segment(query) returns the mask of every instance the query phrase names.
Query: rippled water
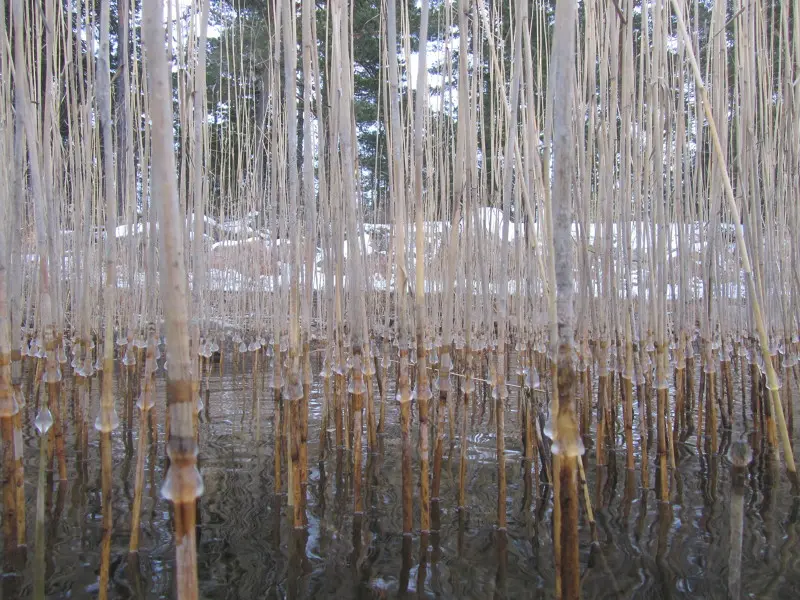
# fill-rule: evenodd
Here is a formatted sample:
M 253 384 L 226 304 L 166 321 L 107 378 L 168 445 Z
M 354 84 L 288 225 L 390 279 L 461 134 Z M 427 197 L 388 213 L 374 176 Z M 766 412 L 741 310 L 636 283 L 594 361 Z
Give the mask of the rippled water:
M 419 534 L 404 539 L 402 532 L 399 408 L 393 400 L 387 404 L 387 429 L 374 453 L 364 453 L 364 513 L 360 520 L 353 517 L 351 455 L 329 448 L 323 462 L 318 461 L 323 392 L 317 381 L 310 402 L 307 531 L 295 533 L 287 516 L 286 497 L 273 494 L 273 394 L 263 377 L 256 378 L 261 420 L 254 421 L 252 374 L 232 374 L 229 364 L 223 377 L 211 376 L 207 416 L 200 425 L 200 466 L 207 489 L 199 504 L 197 535 L 200 588 L 202 598 L 385 598 L 406 594 L 442 598 L 505 598 L 552 597 L 554 585 L 551 525 L 552 493 L 546 484 L 530 491 L 522 462 L 516 390 L 512 390 L 506 410 L 507 534 L 495 530 L 497 473 L 491 393 L 482 384 L 470 415 L 468 513 L 462 516 L 456 509 L 460 439 L 445 443 L 438 531 L 431 534 L 423 562 Z M 596 544 L 581 512 L 580 553 L 584 598 L 724 598 L 728 596 L 731 478 L 724 435 L 718 456 L 698 453 L 693 435 L 676 445 L 678 469 L 672 484 L 671 504 L 659 504 L 654 493 L 655 447 L 650 447 L 650 487 L 642 489 L 637 445 L 637 471 L 627 473 L 621 425 L 616 450 L 609 457 L 610 466 L 598 472 L 590 448 L 585 471 L 596 515 Z M 172 598 L 175 586 L 170 505 L 157 495 L 165 468 L 163 405 L 158 403 L 159 443 L 148 445 L 139 560 L 128 555 L 139 415 L 128 423 L 122 391 L 117 398 L 122 425 L 113 435 L 113 520 L 109 598 Z M 61 391 L 66 410 L 67 482 L 49 474 L 46 491 L 46 595 L 52 598 L 97 598 L 102 531 L 99 439 L 92 428 L 87 458 L 76 452 L 71 380 L 67 377 Z M 741 567 L 742 597 L 795 599 L 800 589 L 800 555 L 798 548 L 800 501 L 792 496 L 784 471 L 757 444 L 745 486 L 743 555 Z M 35 564 L 33 540 L 39 446 L 33 425 L 34 401 L 26 405 L 24 440 L 29 550 L 15 566 L 4 563 L 2 598 L 29 598 L 40 571 Z M 737 404 L 733 438 L 744 432 L 742 404 Z M 91 424 L 100 404 L 96 382 L 92 390 Z M 157 391 L 163 403 L 165 382 L 160 372 Z M 415 494 L 415 527 L 419 527 L 418 498 Z M 414 444 L 419 425 L 414 411 Z M 419 470 L 415 461 L 414 482 L 419 483 Z

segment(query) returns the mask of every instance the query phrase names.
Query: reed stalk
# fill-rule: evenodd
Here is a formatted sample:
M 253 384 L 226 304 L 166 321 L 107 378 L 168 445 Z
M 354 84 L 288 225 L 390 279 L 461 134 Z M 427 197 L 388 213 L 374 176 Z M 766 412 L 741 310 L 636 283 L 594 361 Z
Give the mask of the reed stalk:
M 634 373 L 632 337 L 630 316 L 626 315 L 625 346 L 625 369 L 622 375 L 622 397 L 624 416 L 625 444 L 626 444 L 626 470 L 632 470 L 635 468 L 633 443 L 633 381 Z
M 425 300 L 426 296 L 424 207 L 423 186 L 423 117 L 425 109 L 425 94 L 418 96 L 414 107 L 413 130 L 413 161 L 415 168 L 413 173 L 415 208 L 415 260 L 414 317 L 416 344 L 416 380 L 415 395 L 419 410 L 420 499 L 421 504 L 420 513 L 422 535 L 427 534 L 430 530 L 429 427 L 429 403 L 432 398 L 428 373 L 428 356 L 425 338 L 427 319 Z M 429 0 L 422 0 L 421 9 L 417 77 L 417 90 L 427 90 L 427 52 Z
M 575 382 L 573 318 L 573 281 L 574 253 L 571 239 L 573 162 L 574 134 L 571 123 L 574 98 L 575 67 L 574 63 L 577 14 L 577 4 L 557 3 L 551 59 L 551 81 L 563 92 L 553 106 L 553 151 L 555 160 L 553 186 L 553 254 L 555 262 L 555 278 L 558 335 L 557 372 L 558 412 L 553 415 L 554 462 L 553 469 L 559 482 L 557 503 L 554 507 L 554 526 L 560 542 L 557 596 L 570 599 L 580 597 L 580 575 L 578 541 L 578 502 L 577 462 L 584 450 L 578 432 L 575 409 Z
M 353 492 L 354 512 L 356 516 L 363 514 L 364 510 L 362 491 L 362 436 L 363 426 L 362 422 L 364 398 L 366 390 L 362 368 L 362 355 L 360 346 L 353 346 L 353 374 L 351 386 L 351 403 L 354 413 L 354 432 L 353 455 L 354 464 L 353 469 Z
M 158 208 L 161 248 L 164 264 L 160 272 L 160 287 L 164 305 L 169 362 L 167 396 L 169 416 L 169 437 L 167 450 L 170 461 L 161 494 L 174 505 L 177 584 L 177 598 L 190 600 L 198 597 L 195 521 L 196 500 L 203 493 L 203 482 L 197 467 L 197 445 L 193 422 L 196 407 L 194 398 L 187 316 L 187 283 L 175 173 L 175 158 L 172 143 L 171 93 L 166 57 L 163 46 L 163 0 L 144 0 L 142 9 L 143 17 L 142 31 L 151 93 L 150 112 L 152 132 L 152 167 L 151 198 Z
M 282 494 L 282 434 L 283 428 L 281 416 L 283 409 L 282 382 L 281 358 L 280 345 L 276 338 L 273 348 L 273 374 L 272 379 L 274 406 L 273 409 L 274 467 L 274 492 L 276 496 Z
M 39 460 L 36 501 L 34 544 L 35 553 L 34 560 L 34 587 L 32 597 L 36 600 L 43 600 L 45 596 L 45 557 L 46 553 L 45 540 L 45 520 L 46 516 L 45 507 L 45 488 L 47 480 L 46 469 L 49 436 L 47 434 L 52 423 L 40 421 L 37 427 L 39 435 Z
M 149 330 L 141 394 L 136 404 L 140 414 L 139 425 L 139 435 L 137 445 L 137 458 L 135 475 L 134 500 L 132 508 L 131 535 L 129 546 L 129 553 L 136 553 L 139 549 L 139 535 L 144 477 L 145 452 L 147 441 L 147 423 L 150 412 L 156 403 L 153 398 L 154 392 L 154 375 L 156 368 L 156 332 L 155 325 L 150 325 Z
M 386 0 L 386 23 L 388 68 L 390 132 L 392 150 L 390 159 L 394 188 L 391 192 L 391 200 L 394 211 L 394 254 L 396 269 L 396 333 L 399 350 L 399 373 L 397 387 L 400 412 L 402 455 L 401 459 L 402 481 L 403 530 L 404 536 L 411 535 L 413 523 L 412 508 L 411 473 L 410 405 L 411 397 L 409 374 L 409 363 L 408 328 L 406 320 L 405 292 L 408 278 L 406 274 L 405 221 L 406 186 L 405 167 L 403 159 L 402 130 L 400 107 L 399 70 L 396 50 L 398 46 L 397 7 L 395 0 Z
M 102 473 L 101 477 L 103 525 L 103 535 L 101 543 L 101 563 L 99 580 L 99 596 L 102 600 L 108 597 L 111 539 L 113 525 L 111 473 L 111 434 L 119 425 L 114 399 L 114 332 L 116 305 L 117 263 L 116 233 L 117 211 L 116 185 L 113 153 L 111 103 L 110 58 L 110 7 L 108 3 L 101 5 L 100 20 L 100 43 L 99 54 L 96 62 L 100 127 L 103 147 L 102 164 L 102 195 L 106 200 L 105 212 L 104 277 L 103 301 L 104 305 L 104 321 L 101 402 L 100 412 L 94 426 L 100 432 Z M 58 448 L 58 428 L 56 428 L 56 443 Z
M 729 454 L 732 462 L 731 471 L 731 490 L 730 527 L 730 548 L 728 567 L 728 595 L 733 600 L 738 600 L 741 596 L 741 572 L 744 514 L 744 497 L 747 475 L 747 467 L 752 459 L 752 451 L 746 442 L 739 441 L 732 443 Z
M 12 382 L 11 359 L 11 344 L 7 276 L 8 276 L 5 227 L 0 226 L 0 438 L 2 442 L 2 487 L 3 509 L 3 536 L 5 544 L 5 555 L 10 556 L 19 543 L 18 530 L 17 511 L 25 511 L 24 501 L 18 507 L 16 484 L 17 459 L 22 455 L 21 432 L 15 430 L 15 419 L 20 409 Z M 15 433 L 20 433 L 20 440 L 16 437 Z
M 100 552 L 99 599 L 106 600 L 109 596 L 110 565 L 111 559 L 111 538 L 113 530 L 112 480 L 111 432 L 100 431 L 101 457 L 102 529 L 103 534 L 101 539 Z
M 303 355 L 303 377 L 304 393 L 300 408 L 300 446 L 301 484 L 304 489 L 307 484 L 308 459 L 307 454 L 308 422 L 308 407 L 311 388 L 310 338 L 312 337 L 312 317 L 316 263 L 317 198 L 314 189 L 314 142 L 321 144 L 321 135 L 314 139 L 312 132 L 312 100 L 313 88 L 319 88 L 319 79 L 315 74 L 314 64 L 318 62 L 315 43 L 316 37 L 312 33 L 312 21 L 315 21 L 315 5 L 309 0 L 303 0 L 301 8 L 302 33 L 303 109 L 303 143 L 302 188 L 305 224 L 304 292 L 302 297 L 304 334 Z M 302 496 L 305 500 L 306 492 L 303 488 Z M 322 103 L 317 100 L 317 108 Z

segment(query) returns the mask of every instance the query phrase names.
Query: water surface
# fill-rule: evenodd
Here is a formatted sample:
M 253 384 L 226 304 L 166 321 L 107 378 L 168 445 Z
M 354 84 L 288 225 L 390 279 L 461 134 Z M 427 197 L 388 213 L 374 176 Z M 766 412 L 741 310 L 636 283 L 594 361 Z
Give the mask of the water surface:
M 335 448 L 332 430 L 324 461 L 318 461 L 323 390 L 317 377 L 310 398 L 307 530 L 293 530 L 284 495 L 274 494 L 274 402 L 266 373 L 255 378 L 260 420 L 255 419 L 252 372 L 233 373 L 229 362 L 221 378 L 216 367 L 209 380 L 208 411 L 200 425 L 200 465 L 206 489 L 199 503 L 197 537 L 201 597 L 209 599 L 438 597 L 443 598 L 552 598 L 554 581 L 551 521 L 552 490 L 545 482 L 535 487 L 522 457 L 516 389 L 512 389 L 506 407 L 507 532 L 496 530 L 497 466 L 491 392 L 481 383 L 469 417 L 468 512 L 456 509 L 460 439 L 446 440 L 438 511 L 425 553 L 420 548 L 418 495 L 415 491 L 415 535 L 403 538 L 402 526 L 399 411 L 391 381 L 386 409 L 387 428 L 373 452 L 363 453 L 365 514 L 353 517 L 352 454 Z M 609 455 L 609 468 L 596 469 L 592 447 L 587 451 L 586 474 L 597 519 L 595 544 L 581 508 L 580 551 L 584 598 L 728 598 L 731 478 L 724 434 L 717 455 L 698 451 L 694 434 L 675 441 L 678 467 L 671 484 L 671 503 L 659 503 L 655 494 L 655 448 L 651 446 L 649 486 L 641 487 L 638 420 L 635 416 L 636 471 L 626 472 L 623 430 L 619 423 L 616 450 Z M 99 438 L 90 428 L 88 457 L 76 450 L 71 377 L 65 377 L 62 393 L 66 414 L 67 482 L 49 472 L 46 490 L 46 553 L 44 574 L 35 562 L 33 542 L 39 446 L 33 423 L 35 404 L 26 385 L 25 442 L 28 548 L 22 564 L 4 568 L 2 598 L 30 598 L 36 578 L 45 577 L 47 598 L 97 598 L 103 533 Z M 170 505 L 158 495 L 165 468 L 163 416 L 164 371 L 157 375 L 158 444 L 148 443 L 139 557 L 128 555 L 139 423 L 136 412 L 131 423 L 125 409 L 125 374 L 118 373 L 117 407 L 123 425 L 113 433 L 113 519 L 109 598 L 174 598 L 174 554 Z M 741 569 L 742 598 L 795 598 L 800 587 L 800 554 L 798 550 L 800 503 L 792 496 L 782 465 L 775 464 L 757 439 L 744 494 L 744 537 Z M 744 410 L 738 385 L 733 438 L 747 434 L 742 415 L 750 419 L 749 400 Z M 90 424 L 99 410 L 99 385 L 93 382 Z M 413 407 L 414 446 L 417 442 L 418 419 Z M 418 490 L 419 471 L 415 452 L 414 483 Z

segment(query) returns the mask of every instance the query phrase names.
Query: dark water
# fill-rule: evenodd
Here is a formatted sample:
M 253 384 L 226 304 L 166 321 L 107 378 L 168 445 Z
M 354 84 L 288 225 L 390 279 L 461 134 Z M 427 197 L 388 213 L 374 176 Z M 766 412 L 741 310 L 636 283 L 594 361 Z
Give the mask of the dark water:
M 529 490 L 522 461 L 516 391 L 512 388 L 506 411 L 507 533 L 495 530 L 497 475 L 491 393 L 483 384 L 470 411 L 468 514 L 456 511 L 460 439 L 446 442 L 441 486 L 440 529 L 429 536 L 425 562 L 421 563 L 420 535 L 404 539 L 402 532 L 399 408 L 390 382 L 386 430 L 375 453 L 364 453 L 364 515 L 353 518 L 351 456 L 330 446 L 323 463 L 318 462 L 323 392 L 317 380 L 310 401 L 307 531 L 295 533 L 287 516 L 286 497 L 273 494 L 273 391 L 259 377 L 260 425 L 253 419 L 253 376 L 232 373 L 229 362 L 222 378 L 216 370 L 210 380 L 209 415 L 200 425 L 200 467 L 206 483 L 198 514 L 198 561 L 201 596 L 208 599 L 313 598 L 382 598 L 403 595 L 450 598 L 552 598 L 554 579 L 551 524 L 552 494 L 547 484 Z M 697 452 L 694 435 L 676 443 L 678 469 L 671 483 L 671 504 L 658 503 L 654 490 L 656 448 L 650 447 L 650 487 L 641 487 L 638 421 L 635 417 L 636 472 L 626 472 L 621 423 L 610 467 L 598 473 L 592 448 L 588 451 L 587 478 L 597 521 L 595 545 L 581 508 L 580 552 L 584 598 L 728 598 L 731 478 L 724 437 L 718 456 Z M 138 562 L 128 556 L 139 416 L 130 427 L 124 409 L 124 392 L 117 395 L 122 426 L 113 433 L 113 524 L 109 598 L 173 598 L 175 585 L 170 505 L 158 496 L 165 465 L 163 418 L 164 379 L 158 374 L 159 443 L 148 447 Z M 102 530 L 99 438 L 90 428 L 89 456 L 77 462 L 70 378 L 65 378 L 62 391 L 66 410 L 67 481 L 48 478 L 45 577 L 47 598 L 97 598 Z M 742 598 L 796 598 L 800 594 L 799 507 L 782 469 L 757 445 L 744 490 L 744 530 L 741 568 Z M 3 573 L 2 598 L 30 598 L 41 569 L 35 566 L 33 538 L 39 449 L 33 425 L 34 401 L 26 395 L 25 461 L 29 549 L 23 567 Z M 740 398 L 736 408 L 733 439 L 745 431 Z M 94 382 L 90 425 L 99 410 L 98 384 Z M 418 497 L 415 493 L 415 527 L 419 527 Z M 420 478 L 415 455 L 414 478 L 416 490 Z M 414 446 L 419 428 L 414 410 Z

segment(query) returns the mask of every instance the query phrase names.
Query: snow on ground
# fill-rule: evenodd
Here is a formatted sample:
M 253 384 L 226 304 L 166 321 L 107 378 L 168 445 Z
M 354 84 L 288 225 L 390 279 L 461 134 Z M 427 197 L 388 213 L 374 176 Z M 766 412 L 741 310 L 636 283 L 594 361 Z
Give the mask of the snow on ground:
M 604 223 L 572 224 L 572 235 L 577 245 L 585 244 L 590 253 L 591 287 L 596 295 L 612 293 L 603 289 L 603 281 L 596 281 L 597 258 L 610 246 L 612 253 L 611 267 L 617 296 L 647 297 L 652 293 L 650 264 L 667 265 L 669 279 L 679 276 L 675 260 L 684 252 L 688 252 L 689 278 L 683 291 L 677 281 L 669 281 L 664 292 L 669 300 L 681 298 L 703 298 L 705 291 L 704 282 L 698 277 L 711 239 L 722 252 L 715 251 L 720 283 L 715 286 L 715 293 L 741 299 L 746 294 L 735 247 L 736 224 L 722 223 L 712 232 L 709 222 L 671 223 L 661 227 L 636 221 L 628 223 Z M 251 291 L 273 292 L 288 284 L 292 271 L 289 267 L 293 240 L 272 238 L 268 229 L 254 227 L 259 215 L 255 212 L 241 219 L 222 221 L 204 215 L 204 234 L 206 257 L 206 288 L 210 291 L 236 292 Z M 395 267 L 388 268 L 393 255 L 394 232 L 391 224 L 365 223 L 359 226 L 358 242 L 364 253 L 366 289 L 382 292 L 395 290 Z M 508 269 L 508 294 L 542 294 L 544 289 L 539 279 L 529 280 L 529 264 L 535 264 L 533 258 L 526 255 L 522 264 L 516 264 L 516 249 L 527 233 L 525 223 L 511 221 L 508 225 L 507 246 L 511 252 Z M 502 210 L 496 207 L 481 207 L 472 214 L 484 240 L 490 244 L 479 247 L 481 252 L 495 256 L 505 248 L 502 235 L 504 221 Z M 451 231 L 451 223 L 444 221 L 426 221 L 423 227 L 428 275 L 440 276 L 440 267 Z M 127 275 L 128 264 L 124 253 L 117 268 L 117 285 L 121 288 L 144 286 L 145 275 L 139 270 L 132 279 Z M 144 238 L 151 224 L 141 222 L 120 224 L 113 233 L 120 242 L 131 237 Z M 326 247 L 316 247 L 313 290 L 326 290 L 325 265 Z M 407 269 L 414 269 L 416 224 L 409 223 L 405 231 Z M 80 261 L 75 261 L 74 247 L 67 248 L 65 240 L 61 278 L 69 281 Z M 38 263 L 38 253 L 24 253 L 26 277 L 33 274 Z M 439 293 L 444 286 L 440 280 L 426 279 L 425 293 Z M 349 239 L 340 240 L 341 257 L 346 261 L 350 259 Z M 542 233 L 541 224 L 536 222 L 530 228 L 541 249 Z M 494 296 L 498 291 L 496 264 L 488 290 Z M 92 285 L 102 285 L 102 268 L 90 274 Z M 659 238 L 663 238 L 666 264 L 656 256 Z M 194 215 L 186 219 L 189 239 L 194 235 Z M 473 293 L 482 293 L 480 280 L 474 280 Z M 64 239 L 74 239 L 74 231 L 62 231 Z M 457 234 L 463 235 L 465 221 L 462 217 Z M 456 289 L 463 289 L 464 281 L 456 281 Z M 304 266 L 298 276 L 304 278 Z

